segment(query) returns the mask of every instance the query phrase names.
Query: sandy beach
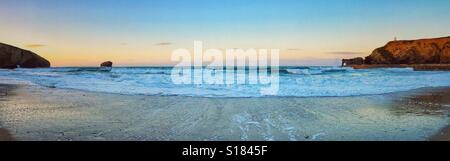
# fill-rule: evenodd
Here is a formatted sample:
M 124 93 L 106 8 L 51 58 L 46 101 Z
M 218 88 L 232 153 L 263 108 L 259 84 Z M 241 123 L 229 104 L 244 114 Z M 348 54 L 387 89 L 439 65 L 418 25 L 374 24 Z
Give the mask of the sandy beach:
M 449 140 L 448 135 L 440 135 L 443 128 L 449 125 L 450 88 L 431 88 L 388 94 L 351 97 L 310 97 L 302 98 L 298 97 L 262 98 L 211 98 L 168 96 L 123 95 L 80 91 L 76 90 L 50 88 L 34 85 L 21 84 L 9 89 L 8 95 L 1 97 L 0 106 L 0 135 L 3 140 L 13 139 L 20 140 L 282 140 L 301 141 L 330 140 Z
M 2 127 L 0 123 L 0 141 L 12 141 L 14 140 L 9 131 L 3 128 Z M 8 95 L 7 91 L 12 90 L 13 86 L 10 85 L 0 84 L 0 101 L 4 101 L 5 97 L 9 96 Z

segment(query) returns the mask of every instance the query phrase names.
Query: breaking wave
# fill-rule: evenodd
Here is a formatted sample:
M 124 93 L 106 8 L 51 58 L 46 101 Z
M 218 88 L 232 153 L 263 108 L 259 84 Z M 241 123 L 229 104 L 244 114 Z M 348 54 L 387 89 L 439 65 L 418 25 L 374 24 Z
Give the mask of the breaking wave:
M 196 84 L 178 85 L 172 83 L 171 77 L 172 67 L 117 67 L 107 71 L 98 68 L 76 67 L 65 67 L 63 68 L 52 68 L 0 70 L 0 76 L 15 78 L 29 81 L 35 84 L 55 88 L 62 88 L 101 92 L 125 94 L 154 95 L 176 95 L 200 97 L 265 97 L 260 92 L 260 88 L 269 85 L 252 84 L 214 85 L 204 84 L 194 85 Z M 410 90 L 425 87 L 429 87 L 450 86 L 450 72 L 438 71 L 414 71 L 409 68 L 388 68 L 364 70 L 354 70 L 350 68 L 332 67 L 301 66 L 297 67 L 279 67 L 279 92 L 273 96 L 286 97 L 309 97 L 332 96 L 350 96 L 378 94 Z M 212 70 L 216 73 L 220 73 L 230 69 L 212 69 L 204 68 L 203 70 Z M 244 69 L 248 74 L 250 70 L 256 69 Z

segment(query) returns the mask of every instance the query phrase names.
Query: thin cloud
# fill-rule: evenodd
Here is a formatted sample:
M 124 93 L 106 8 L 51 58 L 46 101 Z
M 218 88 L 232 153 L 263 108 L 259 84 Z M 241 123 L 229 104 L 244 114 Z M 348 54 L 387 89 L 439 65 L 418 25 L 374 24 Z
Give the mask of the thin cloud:
M 172 43 L 170 42 L 160 42 L 162 43 L 158 43 L 154 44 L 157 46 L 163 46 L 172 45 Z
M 41 44 L 30 44 L 26 45 L 26 47 L 31 48 L 37 48 L 44 47 L 47 45 Z
M 363 52 L 359 52 L 345 51 L 334 51 L 332 52 L 327 52 L 327 54 L 340 55 L 361 55 L 366 53 Z
M 290 48 L 286 50 L 291 51 L 298 51 L 302 49 L 297 48 Z

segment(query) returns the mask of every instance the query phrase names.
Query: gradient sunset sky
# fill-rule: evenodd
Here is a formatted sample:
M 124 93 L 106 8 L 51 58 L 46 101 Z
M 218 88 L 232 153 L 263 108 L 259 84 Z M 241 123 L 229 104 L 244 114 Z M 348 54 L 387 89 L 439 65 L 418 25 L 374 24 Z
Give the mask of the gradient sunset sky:
M 375 48 L 382 46 L 395 37 L 399 39 L 413 39 L 450 36 L 450 1 L 446 0 L 221 0 L 58 0 L 0 0 L 0 42 L 31 50 L 50 60 L 53 66 L 96 66 L 106 60 L 111 60 L 117 65 L 169 65 L 177 62 L 170 62 L 171 51 L 178 48 L 193 48 L 193 40 L 203 40 L 205 48 L 281 48 L 281 65 L 337 65 L 342 58 L 366 56 Z

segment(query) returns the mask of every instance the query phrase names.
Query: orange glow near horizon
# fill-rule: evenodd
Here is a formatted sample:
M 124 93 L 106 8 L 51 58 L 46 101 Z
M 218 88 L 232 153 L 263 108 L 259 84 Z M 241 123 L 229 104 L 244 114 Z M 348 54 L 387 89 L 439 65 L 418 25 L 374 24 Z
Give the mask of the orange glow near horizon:
M 177 64 L 170 61 L 171 51 L 180 48 L 192 49 L 194 40 L 204 41 L 205 48 L 280 49 L 280 65 L 340 65 L 336 61 L 341 59 L 368 55 L 374 49 L 384 45 L 395 37 L 401 40 L 450 36 L 450 21 L 443 21 L 450 16 L 449 1 L 423 1 L 419 0 L 403 1 L 371 0 L 362 1 L 358 0 L 340 1 L 327 0 L 301 1 L 243 1 L 237 0 L 217 1 L 202 1 L 198 3 L 186 1 L 156 0 L 152 1 L 140 0 L 133 0 L 109 4 L 99 0 L 84 1 L 68 0 L 63 1 L 49 0 L 38 1 L 26 0 L 21 1 L 5 0 L 0 6 L 0 20 L 2 24 L 0 32 L 0 42 L 33 51 L 49 60 L 53 66 L 98 66 L 102 61 L 112 60 L 115 65 L 134 66 L 155 66 Z

